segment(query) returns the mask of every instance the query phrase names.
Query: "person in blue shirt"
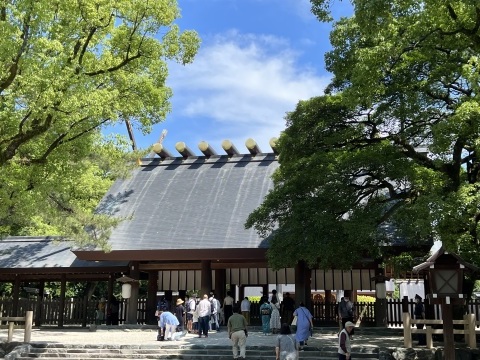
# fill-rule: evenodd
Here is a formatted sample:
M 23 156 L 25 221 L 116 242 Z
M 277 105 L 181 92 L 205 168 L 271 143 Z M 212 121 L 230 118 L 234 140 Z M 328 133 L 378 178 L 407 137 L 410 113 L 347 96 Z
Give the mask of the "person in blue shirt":
M 176 331 L 177 326 L 179 325 L 179 321 L 175 315 L 168 311 L 161 311 L 160 314 L 158 324 L 161 333 L 160 334 L 166 340 L 172 340 L 174 335 Z

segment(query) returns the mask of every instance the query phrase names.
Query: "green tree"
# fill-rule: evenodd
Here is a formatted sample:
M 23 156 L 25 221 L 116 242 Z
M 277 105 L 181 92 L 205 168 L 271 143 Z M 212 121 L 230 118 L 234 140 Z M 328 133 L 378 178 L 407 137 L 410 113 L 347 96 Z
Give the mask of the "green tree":
M 279 140 L 280 168 L 274 176 L 275 186 L 262 205 L 251 214 L 246 225 L 271 238 L 269 258 L 274 267 L 290 265 L 302 259 L 313 265 L 324 267 L 348 267 L 365 256 L 382 257 L 385 246 L 399 239 L 407 240 L 411 245 L 429 243 L 434 239 L 440 239 L 447 249 L 458 253 L 469 261 L 480 264 L 478 226 L 480 218 L 479 169 L 478 157 L 480 109 L 479 98 L 480 5 L 475 1 L 388 1 L 360 0 L 354 2 L 354 16 L 336 21 L 331 36 L 333 50 L 326 54 L 327 69 L 334 74 L 325 96 L 300 102 L 295 110 L 287 116 L 287 129 Z M 312 11 L 322 20 L 329 20 L 329 0 L 312 0 Z
M 80 0 L 75 2 L 42 0 L 1 0 L 0 8 L 0 233 L 9 234 L 34 233 L 67 236 L 84 243 L 94 242 L 105 245 L 109 229 L 115 222 L 107 217 L 95 214 L 92 210 L 118 173 L 115 164 L 128 161 L 126 143 L 118 139 L 104 139 L 100 134 L 104 127 L 128 120 L 144 133 L 148 133 L 153 125 L 163 120 L 170 109 L 169 98 L 173 95 L 165 83 L 168 72 L 167 62 L 173 60 L 184 64 L 191 63 L 198 49 L 199 41 L 197 34 L 192 31 L 181 32 L 174 22 L 179 16 L 179 9 L 175 0 Z M 91 230 L 88 236 L 84 231 L 85 226 Z

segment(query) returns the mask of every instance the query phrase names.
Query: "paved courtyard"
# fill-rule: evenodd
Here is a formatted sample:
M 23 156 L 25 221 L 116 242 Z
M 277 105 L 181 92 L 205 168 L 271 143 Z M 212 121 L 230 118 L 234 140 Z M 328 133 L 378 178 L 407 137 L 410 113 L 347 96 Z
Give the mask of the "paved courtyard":
M 200 338 L 193 334 L 188 334 L 177 341 L 166 341 L 160 342 L 156 340 L 156 329 L 149 327 L 115 327 L 99 326 L 96 331 L 92 331 L 88 328 L 52 328 L 32 329 L 31 343 L 93 344 L 130 345 L 181 346 L 198 345 L 203 344 L 207 346 L 231 346 L 225 327 L 220 332 L 210 332 L 208 338 Z M 403 337 L 401 329 L 364 329 L 358 328 L 355 333 L 352 346 L 367 347 L 403 347 Z M 316 328 L 312 338 L 308 341 L 308 345 L 319 348 L 337 346 L 337 328 Z M 249 329 L 249 334 L 247 342 L 247 347 L 264 346 L 275 346 L 276 335 L 265 336 L 259 329 Z M 23 330 L 17 328 L 14 332 L 14 341 L 23 341 Z M 0 332 L 0 341 L 6 341 L 6 329 Z

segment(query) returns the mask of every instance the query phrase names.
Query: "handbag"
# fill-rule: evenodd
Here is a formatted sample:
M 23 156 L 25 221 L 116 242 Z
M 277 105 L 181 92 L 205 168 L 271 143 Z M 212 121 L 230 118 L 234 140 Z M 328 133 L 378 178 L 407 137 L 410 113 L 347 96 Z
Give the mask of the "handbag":
M 296 326 L 297 322 L 297 316 L 294 316 L 294 317 L 291 324 L 292 326 Z

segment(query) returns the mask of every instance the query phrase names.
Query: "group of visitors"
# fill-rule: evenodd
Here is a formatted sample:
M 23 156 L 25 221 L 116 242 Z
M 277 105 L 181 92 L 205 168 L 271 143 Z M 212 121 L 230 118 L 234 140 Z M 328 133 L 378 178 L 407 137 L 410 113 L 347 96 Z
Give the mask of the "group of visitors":
M 119 303 L 117 299 L 112 296 L 108 302 L 108 304 L 104 296 L 101 298 L 96 305 L 95 314 L 95 325 L 102 325 L 105 321 L 106 325 L 119 325 Z
M 250 323 L 250 310 L 251 304 L 247 296 L 237 305 L 229 291 L 222 306 L 211 291 L 210 295 L 204 294 L 200 300 L 193 296 L 187 296 L 185 300 L 178 298 L 172 313 L 168 302 L 163 296 L 157 304 L 157 312 L 159 329 L 158 340 L 177 340 L 189 333 L 197 334 L 199 338 L 207 338 L 211 330 L 219 330 L 220 323 L 227 325 L 228 335 L 232 342 L 232 350 L 234 359 L 245 359 L 247 336 Z M 275 344 L 276 360 L 297 360 L 308 340 L 313 334 L 313 317 L 302 301 L 295 309 L 295 301 L 286 292 L 282 302 L 274 289 L 270 296 L 261 297 L 261 305 L 259 309 L 262 322 L 262 331 L 263 335 L 278 334 Z M 340 360 L 351 359 L 351 341 L 354 327 L 355 307 L 346 295 L 338 305 L 337 313 L 342 325 L 338 340 L 338 355 Z M 283 314 L 279 314 L 281 301 L 283 306 Z M 293 336 L 291 327 L 296 328 Z M 223 317 L 219 314 L 223 313 Z

